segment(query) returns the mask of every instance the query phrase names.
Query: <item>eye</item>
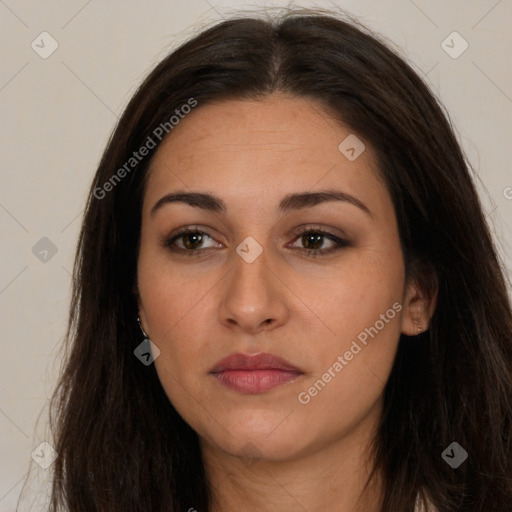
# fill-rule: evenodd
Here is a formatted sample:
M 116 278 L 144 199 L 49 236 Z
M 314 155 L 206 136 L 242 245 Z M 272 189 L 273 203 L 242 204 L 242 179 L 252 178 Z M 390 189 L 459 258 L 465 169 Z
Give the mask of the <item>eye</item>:
M 187 227 L 180 230 L 167 239 L 164 240 L 163 245 L 173 252 L 184 254 L 189 256 L 202 254 L 202 253 L 210 248 L 215 247 L 215 245 L 205 248 L 199 247 L 209 239 L 214 240 L 208 234 L 196 227 Z
M 163 240 L 163 245 L 171 251 L 175 253 L 185 254 L 188 256 L 198 256 L 210 249 L 217 247 L 222 247 L 222 245 L 215 242 L 213 238 L 196 226 L 192 226 L 183 228 L 168 238 Z M 350 245 L 348 242 L 327 231 L 311 226 L 303 226 L 296 231 L 297 238 L 294 240 L 299 240 L 305 245 L 304 250 L 308 257 L 314 257 L 318 255 L 326 255 L 337 251 Z M 215 243 L 206 248 L 201 246 L 209 239 Z M 322 247 L 327 240 L 331 244 L 329 248 Z
M 332 253 L 350 245 L 347 241 L 342 239 L 331 233 L 312 226 L 304 226 L 297 231 L 298 235 L 297 240 L 300 240 L 305 246 L 306 255 L 310 257 L 314 257 L 318 255 L 324 255 Z M 323 249 L 322 246 L 327 239 L 331 244 L 331 246 Z

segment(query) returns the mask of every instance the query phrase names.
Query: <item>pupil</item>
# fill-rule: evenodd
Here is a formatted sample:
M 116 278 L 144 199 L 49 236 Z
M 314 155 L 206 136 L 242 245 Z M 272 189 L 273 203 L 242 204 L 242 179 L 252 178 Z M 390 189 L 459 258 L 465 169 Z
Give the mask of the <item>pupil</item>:
M 316 249 L 318 247 L 308 247 L 308 245 L 310 241 L 314 244 L 318 244 L 320 241 L 323 235 L 319 234 L 308 234 L 303 236 L 307 239 L 307 243 L 304 244 L 306 248 L 312 249 Z
M 192 234 L 188 234 L 184 237 L 185 243 L 184 242 L 185 247 L 189 248 L 194 248 L 196 243 L 200 245 L 202 236 L 200 234 L 194 233 Z M 195 242 L 189 243 L 188 241 L 192 238 L 196 238 Z

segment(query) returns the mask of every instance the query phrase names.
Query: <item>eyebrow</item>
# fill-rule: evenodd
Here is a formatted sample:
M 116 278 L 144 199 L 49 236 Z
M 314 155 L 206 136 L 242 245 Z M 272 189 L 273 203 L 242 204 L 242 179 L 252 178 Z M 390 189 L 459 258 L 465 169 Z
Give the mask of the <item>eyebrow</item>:
M 283 197 L 279 204 L 278 209 L 279 213 L 284 213 L 311 207 L 325 202 L 336 201 L 345 202 L 357 207 L 372 217 L 373 215 L 369 208 L 361 201 L 357 198 L 347 193 L 337 190 L 322 190 L 324 191 L 296 193 L 290 194 Z M 227 212 L 227 207 L 225 202 L 220 198 L 208 193 L 179 191 L 167 194 L 158 200 L 152 208 L 150 214 L 152 216 L 166 204 L 178 202 L 184 203 L 190 206 L 202 209 L 209 212 L 224 214 Z

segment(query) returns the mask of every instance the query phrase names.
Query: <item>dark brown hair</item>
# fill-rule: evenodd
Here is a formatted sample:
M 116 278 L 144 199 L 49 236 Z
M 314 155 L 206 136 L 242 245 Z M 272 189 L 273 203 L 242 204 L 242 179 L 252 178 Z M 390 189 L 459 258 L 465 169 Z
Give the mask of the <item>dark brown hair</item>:
M 416 496 L 428 497 L 440 511 L 488 512 L 512 510 L 512 315 L 503 271 L 474 186 L 470 168 L 438 101 L 408 64 L 377 37 L 353 21 L 322 10 L 292 10 L 275 19 L 240 17 L 216 23 L 177 48 L 149 74 L 127 107 L 106 148 L 91 187 L 77 249 L 68 330 L 69 356 L 51 405 L 57 455 L 54 467 L 52 511 L 63 508 L 72 512 L 115 511 L 207 511 L 211 497 L 196 433 L 181 419 L 166 396 L 153 365 L 145 366 L 133 355 L 142 338 L 136 322 L 137 310 L 134 294 L 144 184 L 151 158 L 144 159 L 99 200 L 97 192 L 174 112 L 194 97 L 199 107 L 215 100 L 260 99 L 276 91 L 321 101 L 333 115 L 371 145 L 377 155 L 379 170 L 394 203 L 408 277 L 421 281 L 427 291 L 438 285 L 438 304 L 429 329 L 413 343 L 402 336 L 392 372 L 385 388 L 384 411 L 374 445 L 376 458 L 375 471 L 384 478 L 384 512 L 411 512 Z M 470 454 L 466 462 L 453 470 L 440 455 L 455 440 Z

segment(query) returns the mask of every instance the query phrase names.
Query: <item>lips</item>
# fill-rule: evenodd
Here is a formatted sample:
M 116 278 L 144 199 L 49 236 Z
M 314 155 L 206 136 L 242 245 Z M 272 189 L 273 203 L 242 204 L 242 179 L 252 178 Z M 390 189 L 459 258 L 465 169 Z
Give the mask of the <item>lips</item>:
M 277 356 L 267 353 L 262 353 L 251 355 L 237 353 L 229 356 L 221 360 L 212 368 L 211 373 L 217 373 L 229 370 L 269 370 L 271 369 L 289 371 L 294 371 L 302 373 L 301 370 L 285 360 Z
M 251 394 L 263 393 L 281 385 L 289 383 L 301 376 L 304 372 L 287 361 L 277 356 L 267 353 L 261 353 L 253 355 L 248 355 L 239 353 L 235 353 L 221 360 L 210 370 L 210 374 L 221 384 L 231 389 L 242 393 Z

